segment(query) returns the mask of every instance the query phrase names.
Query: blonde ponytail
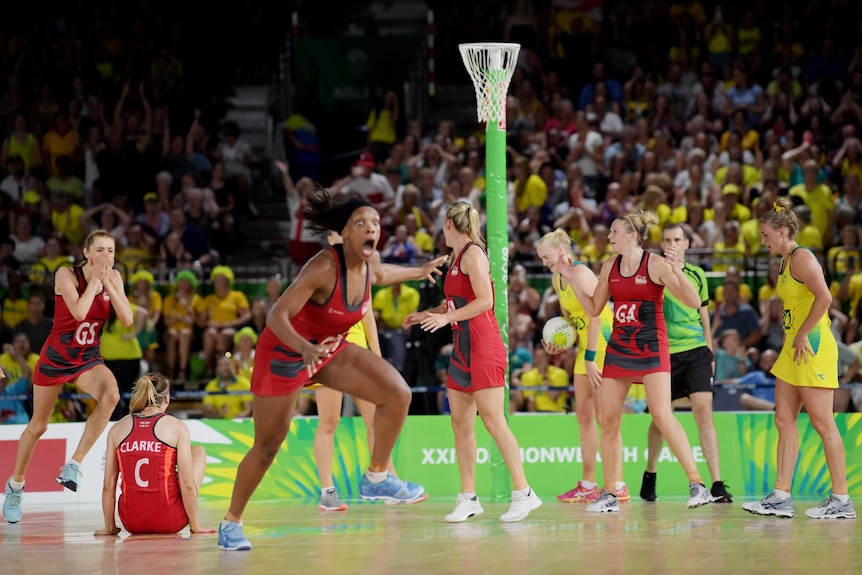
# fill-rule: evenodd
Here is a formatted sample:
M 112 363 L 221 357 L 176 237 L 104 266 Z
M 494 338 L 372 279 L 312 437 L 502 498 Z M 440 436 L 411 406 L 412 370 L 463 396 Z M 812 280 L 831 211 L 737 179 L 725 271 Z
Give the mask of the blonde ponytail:
M 167 377 L 161 374 L 156 373 L 141 377 L 134 385 L 133 392 L 129 405 L 130 409 L 130 413 L 138 413 L 149 407 L 158 407 L 162 405 L 165 399 L 170 393 L 170 383 Z
M 650 237 L 650 229 L 659 223 L 659 218 L 654 212 L 647 210 L 642 210 L 638 213 L 625 216 L 622 219 L 626 225 L 627 231 L 636 233 L 641 243 L 646 242 Z
M 791 199 L 787 197 L 778 197 L 773 204 L 772 208 L 768 211 L 760 218 L 760 222 L 768 225 L 776 230 L 783 228 L 788 229 L 788 237 L 793 240 L 800 228 L 799 219 L 794 210 L 795 205 Z
M 479 217 L 478 212 L 471 203 L 463 200 L 458 200 L 447 207 L 446 218 L 452 222 L 454 228 L 459 232 L 469 235 L 472 241 L 484 249 L 486 244 L 484 239 L 481 235 Z

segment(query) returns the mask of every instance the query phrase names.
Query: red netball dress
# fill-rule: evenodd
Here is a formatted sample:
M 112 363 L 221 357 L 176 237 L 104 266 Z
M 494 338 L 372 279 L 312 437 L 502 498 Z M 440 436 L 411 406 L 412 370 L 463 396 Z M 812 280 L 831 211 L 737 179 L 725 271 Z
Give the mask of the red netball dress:
M 327 345 L 331 351 L 329 356 L 323 359 L 318 368 L 320 370 L 349 345 L 345 338 L 350 328 L 361 320 L 368 308 L 370 295 L 370 275 L 367 264 L 365 293 L 360 303 L 355 306 L 348 305 L 346 285 L 346 269 L 342 245 L 330 247 L 339 266 L 334 289 L 325 303 L 319 305 L 309 300 L 298 313 L 289 320 L 299 335 L 316 345 Z M 251 385 L 252 393 L 261 396 L 274 396 L 287 395 L 309 383 L 314 383 L 309 377 L 301 354 L 287 346 L 267 327 L 263 331 L 256 347 Z
M 633 378 L 635 382 L 640 383 L 644 375 L 659 372 L 670 372 L 670 358 L 665 319 L 663 312 L 664 287 L 653 282 L 649 277 L 648 264 L 650 253 L 645 251 L 635 275 L 628 277 L 623 276 L 620 271 L 621 256 L 617 256 L 609 275 L 610 292 L 614 305 L 614 317 L 613 330 L 609 341 L 602 376 L 610 378 Z
M 118 446 L 116 451 L 121 475 L 121 492 L 118 509 L 120 519 L 126 529 L 131 533 L 177 533 L 189 523 L 183 504 L 177 470 L 177 457 L 176 448 L 165 443 L 158 438 L 155 432 L 156 424 L 167 414 L 158 414 L 151 417 L 132 415 L 133 427 L 130 433 Z
M 506 354 L 495 315 L 492 308 L 472 318 L 452 323 L 454 347 L 450 359 L 446 387 L 469 393 L 493 387 L 503 387 L 505 383 Z M 465 251 L 472 245 L 478 245 L 471 242 L 459 254 L 447 273 L 444 286 L 448 312 L 459 309 L 476 299 L 469 277 L 460 272 L 460 261 Z
M 74 380 L 81 374 L 104 362 L 100 350 L 100 336 L 109 314 L 111 304 L 108 292 L 104 289 L 96 295 L 84 320 L 79 323 L 73 316 L 61 295 L 56 295 L 54 322 L 48 337 L 43 346 L 35 371 L 33 381 L 34 385 L 47 386 L 60 385 Z M 77 292 L 79 296 L 86 290 L 87 284 L 82 267 L 73 268 L 78 283 Z

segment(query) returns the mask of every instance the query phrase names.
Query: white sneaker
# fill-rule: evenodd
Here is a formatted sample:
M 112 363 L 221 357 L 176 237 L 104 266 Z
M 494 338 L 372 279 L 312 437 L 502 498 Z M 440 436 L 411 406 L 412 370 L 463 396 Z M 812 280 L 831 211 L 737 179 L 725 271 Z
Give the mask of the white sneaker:
M 458 523 L 463 522 L 472 517 L 482 514 L 484 510 L 475 495 L 471 500 L 467 498 L 460 492 L 457 497 L 457 502 L 454 511 L 443 518 L 448 523 Z
M 508 511 L 500 516 L 500 520 L 504 522 L 517 522 L 526 518 L 530 512 L 541 506 L 542 502 L 531 488 L 526 496 L 516 491 L 512 491 L 511 503 Z
M 792 497 L 782 498 L 772 491 L 765 497 L 758 501 L 747 502 L 742 505 L 743 509 L 753 514 L 792 518 L 794 515 L 794 506 Z
M 608 513 L 619 512 L 620 510 L 617 496 L 612 494 L 608 490 L 603 490 L 601 495 L 598 500 L 586 506 L 586 511 L 592 513 Z
M 830 497 L 814 508 L 807 509 L 805 515 L 810 518 L 821 519 L 856 519 L 856 514 L 855 509 L 851 499 L 844 503 L 841 502 L 831 494 Z
M 687 508 L 696 508 L 713 502 L 714 500 L 709 490 L 703 485 L 699 483 L 690 483 L 690 496 L 687 503 Z

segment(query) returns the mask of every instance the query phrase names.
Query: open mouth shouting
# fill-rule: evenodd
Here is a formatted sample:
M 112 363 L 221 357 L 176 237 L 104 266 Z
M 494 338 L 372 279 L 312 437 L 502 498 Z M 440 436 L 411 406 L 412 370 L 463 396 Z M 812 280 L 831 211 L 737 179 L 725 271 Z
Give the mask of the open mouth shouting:
M 362 252 L 363 256 L 367 258 L 372 256 L 376 248 L 377 240 L 375 239 L 367 239 L 362 245 Z

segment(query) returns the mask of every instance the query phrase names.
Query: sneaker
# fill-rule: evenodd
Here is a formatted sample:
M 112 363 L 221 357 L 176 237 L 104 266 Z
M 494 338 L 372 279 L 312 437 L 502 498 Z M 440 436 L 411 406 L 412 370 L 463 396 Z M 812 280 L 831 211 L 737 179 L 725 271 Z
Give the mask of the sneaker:
M 22 513 L 21 505 L 23 493 L 23 489 L 13 489 L 8 481 L 5 488 L 5 497 L 3 507 L 3 514 L 8 523 L 16 523 L 21 519 Z
M 474 496 L 470 498 L 465 497 L 463 493 L 459 493 L 457 497 L 457 502 L 455 508 L 452 513 L 445 515 L 444 520 L 448 523 L 461 523 L 472 517 L 482 514 L 484 510 L 478 500 L 478 497 Z
M 715 481 L 712 486 L 710 491 L 714 502 L 721 503 L 733 503 L 732 495 L 727 491 L 727 487 L 723 481 Z
M 71 461 L 62 467 L 59 475 L 56 479 L 57 483 L 74 492 L 76 492 L 78 487 L 78 477 L 82 476 L 78 463 Z
M 619 503 L 631 502 L 631 497 L 630 493 L 626 484 L 624 484 L 622 488 L 617 490 L 617 499 Z
M 597 500 L 600 495 L 600 491 L 597 485 L 591 488 L 589 488 L 584 485 L 584 481 L 579 481 L 576 487 L 562 494 L 557 496 L 557 500 L 564 503 L 589 503 Z
M 805 510 L 805 515 L 810 518 L 821 519 L 856 519 L 855 507 L 850 499 L 845 503 L 840 502 L 834 495 L 829 495 L 831 496 L 816 507 Z
M 657 473 L 653 473 L 645 471 L 642 478 L 642 484 L 640 492 L 640 498 L 644 500 L 652 502 L 657 500 L 656 487 Z
M 742 505 L 743 509 L 754 514 L 791 518 L 794 516 L 794 509 L 792 497 L 782 498 L 776 495 L 775 490 L 759 501 L 747 502 Z
M 507 523 L 520 521 L 526 518 L 530 512 L 541 506 L 542 502 L 536 494 L 534 490 L 530 489 L 527 495 L 525 495 L 517 491 L 512 491 L 511 502 L 508 511 L 500 516 L 500 520 Z
M 607 490 L 603 490 L 601 495 L 598 500 L 586 506 L 586 511 L 592 513 L 607 513 L 618 512 L 620 511 L 617 496 L 610 493 Z
M 387 504 L 408 504 L 417 503 L 423 501 L 428 497 L 423 487 L 417 484 L 405 481 L 399 478 L 394 476 L 390 473 L 385 481 L 378 483 L 374 483 L 369 480 L 366 473 L 363 475 L 359 489 L 361 498 L 367 500 L 382 500 Z
M 224 521 L 219 525 L 218 536 L 218 547 L 228 551 L 250 550 L 252 547 L 251 543 L 244 537 L 243 528 L 239 523 Z
M 346 504 L 342 501 L 335 487 L 322 489 L 318 507 L 319 511 L 346 511 L 348 508 Z
M 710 493 L 704 485 L 699 483 L 690 483 L 690 496 L 687 503 L 687 507 L 691 509 L 712 503 L 713 499 Z

